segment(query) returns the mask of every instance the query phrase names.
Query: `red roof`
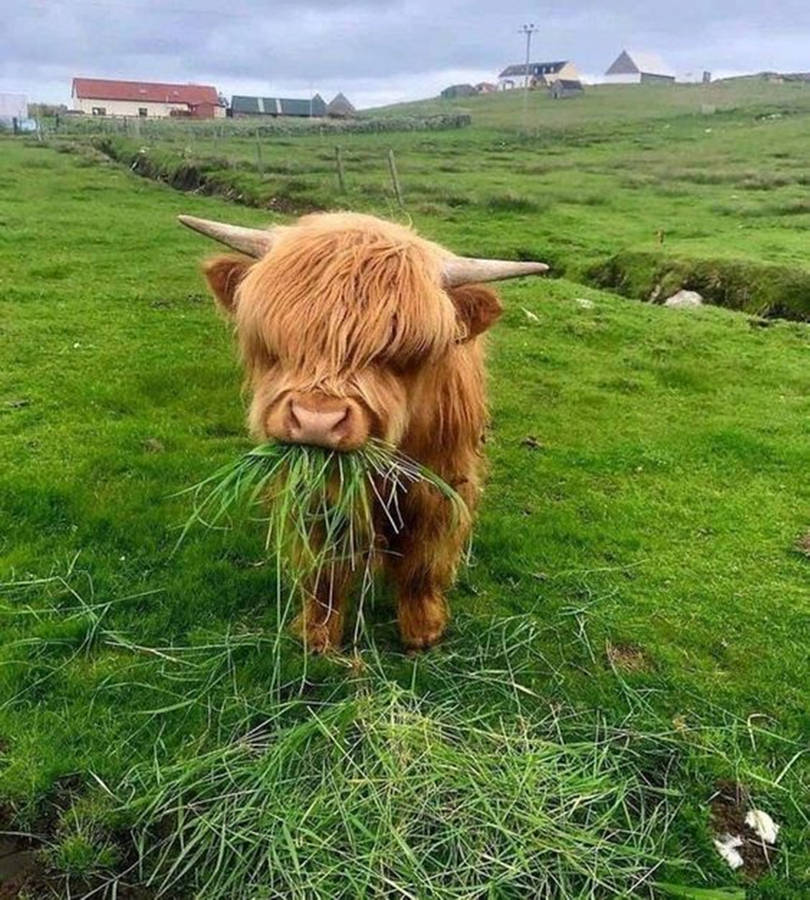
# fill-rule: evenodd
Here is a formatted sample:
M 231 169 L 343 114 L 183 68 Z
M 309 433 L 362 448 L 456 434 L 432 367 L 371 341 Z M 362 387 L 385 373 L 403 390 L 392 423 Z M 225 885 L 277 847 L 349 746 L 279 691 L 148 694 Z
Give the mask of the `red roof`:
M 135 101 L 186 104 L 193 107 L 202 104 L 219 105 L 219 99 L 215 87 L 204 85 L 158 83 L 82 78 L 73 78 L 73 95 L 81 99 Z

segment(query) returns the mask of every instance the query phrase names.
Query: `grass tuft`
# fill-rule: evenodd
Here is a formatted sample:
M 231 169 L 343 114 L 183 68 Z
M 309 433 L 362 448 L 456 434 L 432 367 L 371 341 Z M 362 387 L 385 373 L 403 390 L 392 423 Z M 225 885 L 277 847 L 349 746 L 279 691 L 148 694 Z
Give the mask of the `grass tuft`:
M 363 567 L 377 548 L 377 534 L 382 523 L 397 534 L 404 526 L 400 505 L 402 496 L 417 484 L 426 485 L 446 498 L 459 520 L 468 514 L 463 499 L 440 476 L 382 441 L 373 440 L 355 451 L 342 452 L 306 445 L 269 442 L 256 447 L 187 490 L 193 496 L 193 510 L 182 531 L 180 541 L 196 523 L 216 529 L 240 514 L 250 515 L 262 506 L 266 528 L 265 549 L 292 583 L 319 576 L 337 564 Z

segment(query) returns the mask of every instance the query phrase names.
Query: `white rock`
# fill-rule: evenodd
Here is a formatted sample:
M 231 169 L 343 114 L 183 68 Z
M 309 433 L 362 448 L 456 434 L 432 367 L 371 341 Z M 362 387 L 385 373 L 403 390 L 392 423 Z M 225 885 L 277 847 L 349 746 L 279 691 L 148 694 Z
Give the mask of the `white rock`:
M 590 309 L 594 308 L 595 303 L 591 300 L 586 298 L 576 298 L 575 301 L 579 306 L 586 309 Z
M 770 844 L 775 844 L 781 826 L 777 825 L 769 814 L 761 810 L 753 809 L 746 814 L 745 823 L 754 830 L 761 839 Z
M 703 298 L 698 292 L 686 290 L 680 290 L 665 300 L 664 306 L 674 308 L 695 308 L 703 305 Z
M 733 870 L 740 868 L 744 862 L 737 848 L 743 846 L 743 840 L 738 836 L 733 836 L 729 834 L 725 834 L 713 841 L 718 852 L 721 856 Z

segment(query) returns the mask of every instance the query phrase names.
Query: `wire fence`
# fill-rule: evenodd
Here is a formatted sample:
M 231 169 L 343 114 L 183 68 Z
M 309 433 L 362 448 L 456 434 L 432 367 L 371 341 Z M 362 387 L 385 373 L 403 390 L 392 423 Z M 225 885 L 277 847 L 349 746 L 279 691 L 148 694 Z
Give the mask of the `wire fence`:
M 468 127 L 472 122 L 469 114 L 442 114 L 419 117 L 414 116 L 376 117 L 336 120 L 283 117 L 261 119 L 254 117 L 196 120 L 185 118 L 155 118 L 96 116 L 83 116 L 72 114 L 61 114 L 37 119 L 37 130 L 43 134 L 84 135 L 109 135 L 114 134 L 156 139 L 186 135 L 190 139 L 196 137 L 210 139 L 248 136 L 269 137 L 275 135 L 289 136 L 318 134 L 325 135 L 450 130 Z

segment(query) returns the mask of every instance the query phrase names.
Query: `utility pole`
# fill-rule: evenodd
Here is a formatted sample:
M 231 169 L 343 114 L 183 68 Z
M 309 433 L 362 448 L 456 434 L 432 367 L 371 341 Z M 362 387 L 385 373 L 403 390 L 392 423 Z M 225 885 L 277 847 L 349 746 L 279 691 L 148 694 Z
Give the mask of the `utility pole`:
M 529 72 L 532 36 L 539 30 L 533 23 L 525 24 L 518 31 L 526 36 L 526 49 L 524 79 L 524 96 L 523 111 L 524 127 L 528 128 L 528 95 L 530 83 L 530 74 Z

